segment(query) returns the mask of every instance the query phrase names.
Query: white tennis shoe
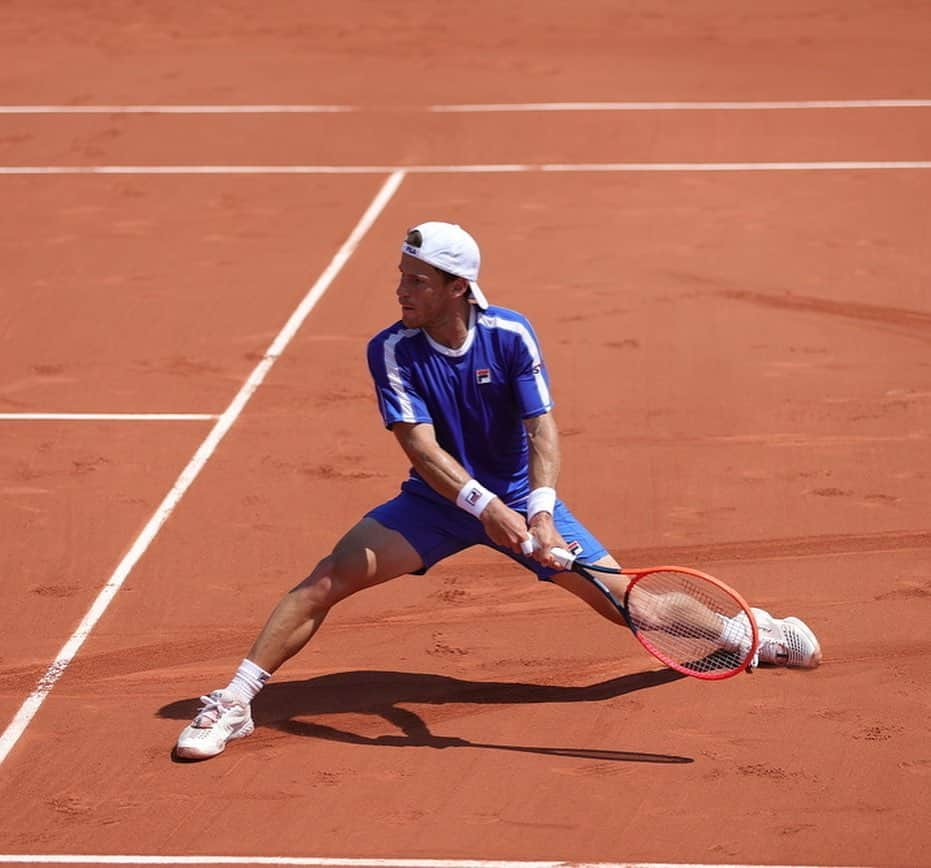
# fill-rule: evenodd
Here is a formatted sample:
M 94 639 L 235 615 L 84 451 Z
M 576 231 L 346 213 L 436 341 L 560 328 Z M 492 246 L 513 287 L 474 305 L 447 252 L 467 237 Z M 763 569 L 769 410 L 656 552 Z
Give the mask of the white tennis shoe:
M 797 668 L 816 668 L 822 660 L 821 647 L 813 631 L 800 619 L 793 617 L 777 619 L 766 611 L 758 608 L 751 609 L 757 624 L 759 637 L 758 649 L 752 665 L 764 664 Z
M 217 755 L 222 752 L 229 741 L 248 736 L 254 731 L 254 725 L 249 704 L 243 703 L 227 690 L 218 690 L 201 697 L 202 706 L 193 721 L 181 732 L 176 745 L 176 756 L 188 759 L 206 759 Z

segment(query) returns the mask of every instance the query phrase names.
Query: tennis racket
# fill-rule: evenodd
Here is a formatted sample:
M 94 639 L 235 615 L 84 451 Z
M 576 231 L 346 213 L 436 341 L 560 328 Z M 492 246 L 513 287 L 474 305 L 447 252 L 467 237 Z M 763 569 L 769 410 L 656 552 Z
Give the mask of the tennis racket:
M 616 569 L 582 562 L 565 549 L 555 548 L 551 551 L 563 567 L 582 576 L 600 590 L 618 610 L 635 636 L 648 652 L 675 671 L 704 680 L 719 680 L 752 670 L 758 643 L 757 625 L 750 609 L 741 596 L 723 582 L 701 571 L 685 567 L 662 566 L 639 569 Z M 619 601 L 594 573 L 622 575 L 628 580 L 623 600 Z

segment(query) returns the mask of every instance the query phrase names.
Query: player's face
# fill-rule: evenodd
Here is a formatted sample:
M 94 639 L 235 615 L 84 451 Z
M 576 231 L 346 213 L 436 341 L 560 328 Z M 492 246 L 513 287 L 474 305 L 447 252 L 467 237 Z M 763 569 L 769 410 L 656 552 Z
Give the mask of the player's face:
M 458 298 L 453 281 L 447 282 L 443 274 L 432 266 L 407 254 L 403 254 L 399 265 L 400 277 L 396 292 L 401 308 L 401 319 L 406 328 L 439 328 L 447 322 L 452 312 L 457 309 Z

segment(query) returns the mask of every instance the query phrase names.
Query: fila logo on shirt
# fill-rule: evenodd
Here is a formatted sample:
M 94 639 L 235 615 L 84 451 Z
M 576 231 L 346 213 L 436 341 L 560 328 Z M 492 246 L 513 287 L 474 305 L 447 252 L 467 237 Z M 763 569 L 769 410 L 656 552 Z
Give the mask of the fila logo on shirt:
M 491 382 L 491 374 L 490 369 L 484 368 L 475 370 L 476 383 L 481 384 L 486 384 Z

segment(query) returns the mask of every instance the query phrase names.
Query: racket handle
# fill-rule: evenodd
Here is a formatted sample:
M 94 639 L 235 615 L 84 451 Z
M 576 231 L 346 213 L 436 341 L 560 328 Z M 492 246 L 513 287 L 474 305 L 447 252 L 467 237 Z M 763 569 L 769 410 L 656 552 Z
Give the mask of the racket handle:
M 572 569 L 577 557 L 567 550 L 560 547 L 553 547 L 550 551 L 550 553 L 563 569 L 568 570 Z
M 571 570 L 576 560 L 576 556 L 571 553 L 567 550 L 560 547 L 553 547 L 549 551 L 561 568 L 565 570 Z M 529 537 L 521 542 L 521 549 L 524 554 L 530 556 L 539 545 L 538 541 L 533 537 Z

